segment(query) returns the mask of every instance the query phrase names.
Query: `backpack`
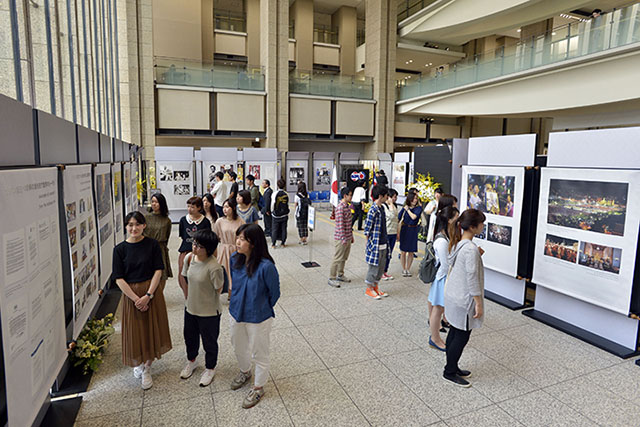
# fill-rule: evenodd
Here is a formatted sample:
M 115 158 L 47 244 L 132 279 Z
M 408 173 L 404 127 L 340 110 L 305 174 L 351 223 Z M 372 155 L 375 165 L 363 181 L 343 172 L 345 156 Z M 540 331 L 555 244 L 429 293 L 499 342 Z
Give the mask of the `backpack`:
M 309 197 L 300 197 L 300 193 L 299 195 L 300 203 L 300 214 L 303 215 L 308 212 L 308 208 L 311 204 L 311 201 Z
M 272 214 L 275 217 L 283 217 L 289 215 L 288 197 L 287 193 L 281 190 L 273 197 L 276 197 L 276 200 L 274 204 L 274 208 Z
M 424 284 L 432 283 L 435 279 L 440 264 L 437 260 L 433 246 L 435 241 L 439 238 L 443 238 L 445 237 L 439 234 L 434 238 L 434 240 L 426 243 L 425 254 L 420 264 L 419 269 L 419 278 Z

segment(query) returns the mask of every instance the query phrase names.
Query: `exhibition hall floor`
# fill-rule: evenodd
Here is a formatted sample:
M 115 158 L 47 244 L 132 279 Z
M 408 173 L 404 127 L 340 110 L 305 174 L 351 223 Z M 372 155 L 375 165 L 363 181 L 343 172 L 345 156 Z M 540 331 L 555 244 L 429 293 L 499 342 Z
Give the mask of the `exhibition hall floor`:
M 75 426 L 284 426 L 289 425 L 340 426 L 379 425 L 492 426 L 545 426 L 638 425 L 640 418 L 640 368 L 631 360 L 625 361 L 487 300 L 484 327 L 474 330 L 461 361 L 461 367 L 472 371 L 471 388 L 463 389 L 442 380 L 445 354 L 428 346 L 427 307 L 428 288 L 416 276 L 419 259 L 414 261 L 412 278 L 402 278 L 396 248 L 389 272 L 397 278 L 380 286 L 390 297 L 375 301 L 365 296 L 364 236 L 357 232 L 345 273 L 354 280 L 338 290 L 326 285 L 333 249 L 333 225 L 325 211 L 317 219 L 318 229 L 313 235 L 313 260 L 319 262 L 320 268 L 306 269 L 299 263 L 307 261 L 308 247 L 298 246 L 294 219 L 289 219 L 288 246 L 272 251 L 280 275 L 282 296 L 276 307 L 276 317 L 271 338 L 271 368 L 265 396 L 257 406 L 247 411 L 240 406 L 249 386 L 231 392 L 229 383 L 239 370 L 230 343 L 228 311 L 223 314 L 219 341 L 220 351 L 216 376 L 209 388 L 197 386 L 205 362 L 202 351 L 198 359 L 201 366 L 188 381 L 178 378 L 186 359 L 182 332 L 183 299 L 175 278 L 169 280 L 165 289 L 173 344 L 173 349 L 152 366 L 154 386 L 144 392 L 128 367 L 121 364 L 119 331 L 113 338 L 104 361 L 84 396 Z M 170 243 L 174 275 L 177 271 L 178 227 L 174 226 Z

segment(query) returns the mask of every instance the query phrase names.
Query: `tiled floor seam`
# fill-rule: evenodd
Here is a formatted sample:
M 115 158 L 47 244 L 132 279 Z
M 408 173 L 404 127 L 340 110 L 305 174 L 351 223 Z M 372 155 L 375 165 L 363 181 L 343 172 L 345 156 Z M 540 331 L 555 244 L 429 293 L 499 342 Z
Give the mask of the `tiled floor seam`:
M 277 384 L 271 373 L 269 373 L 269 377 L 270 377 L 272 381 L 280 399 L 292 425 L 295 426 L 295 424 L 288 407 L 287 406 L 280 392 Z

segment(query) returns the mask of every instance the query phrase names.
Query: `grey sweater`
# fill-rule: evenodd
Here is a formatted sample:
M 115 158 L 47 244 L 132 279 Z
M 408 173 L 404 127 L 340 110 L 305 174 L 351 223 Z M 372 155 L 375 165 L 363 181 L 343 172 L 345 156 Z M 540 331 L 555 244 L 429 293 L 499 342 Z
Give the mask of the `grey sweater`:
M 470 330 L 480 327 L 483 321 L 483 317 L 474 320 L 475 308 L 474 296 L 484 297 L 484 267 L 477 245 L 469 240 L 462 240 L 453 249 L 449 255 L 448 260 L 450 268 L 445 288 L 445 314 L 448 321 L 456 328 L 462 330 Z

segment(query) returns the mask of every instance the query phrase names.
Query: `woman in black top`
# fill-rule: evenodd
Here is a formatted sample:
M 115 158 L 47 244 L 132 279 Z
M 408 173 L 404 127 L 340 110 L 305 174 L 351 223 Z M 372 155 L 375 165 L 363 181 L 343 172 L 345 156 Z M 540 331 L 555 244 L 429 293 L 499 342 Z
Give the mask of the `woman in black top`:
M 212 230 L 212 226 L 210 222 L 202 213 L 204 209 L 201 197 L 194 196 L 187 200 L 187 206 L 188 214 L 180 219 L 179 226 L 179 237 L 183 240 L 178 250 L 179 254 L 178 262 L 180 272 L 182 272 L 185 256 L 192 251 L 193 235 L 200 230 Z M 183 275 L 179 274 L 178 279 L 179 284 L 183 292 L 185 299 L 187 298 L 187 283 Z
M 125 218 L 125 226 L 129 237 L 114 248 L 112 275 L 122 292 L 122 347 L 123 363 L 134 368 L 134 376 L 142 379 L 142 389 L 148 389 L 153 385 L 150 371 L 151 363 L 172 348 L 166 307 L 161 280 L 164 268 L 161 248 L 157 241 L 143 235 L 146 224 L 145 218 L 140 212 L 131 212 Z

